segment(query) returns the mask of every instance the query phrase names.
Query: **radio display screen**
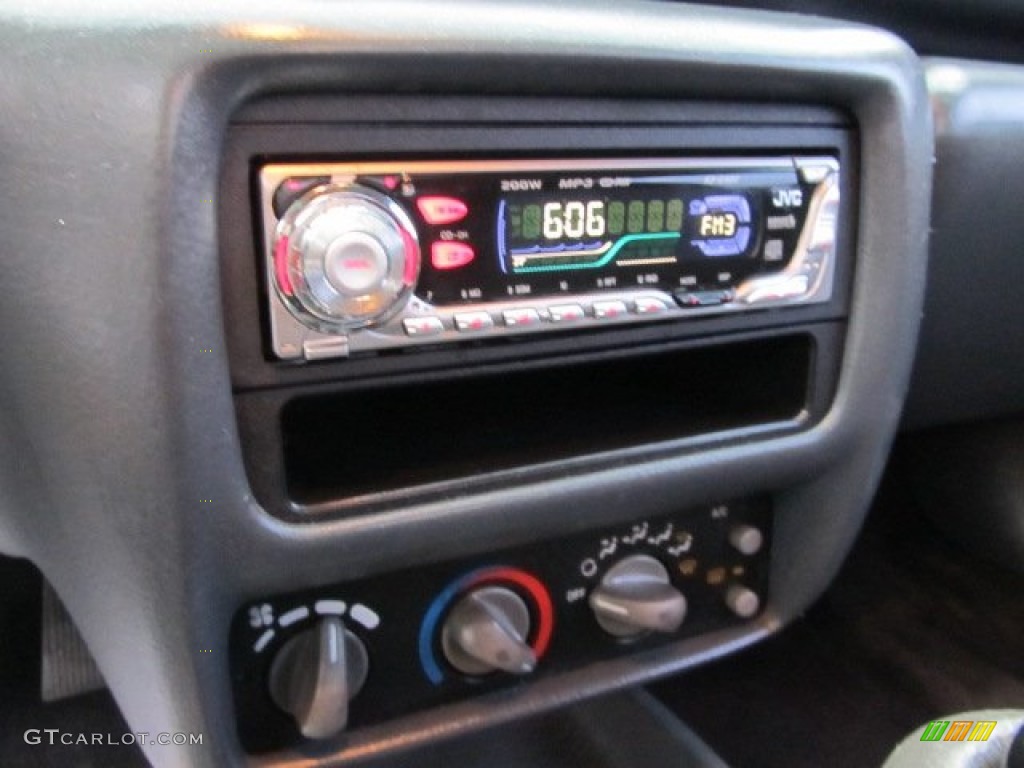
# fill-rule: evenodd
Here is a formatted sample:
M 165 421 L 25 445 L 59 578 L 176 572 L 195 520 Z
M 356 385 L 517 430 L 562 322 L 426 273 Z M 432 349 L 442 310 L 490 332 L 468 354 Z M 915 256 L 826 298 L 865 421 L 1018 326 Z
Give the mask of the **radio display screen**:
M 593 197 L 551 195 L 522 200 L 498 200 L 498 244 L 502 270 L 507 274 L 535 274 L 618 267 L 675 266 L 684 258 L 748 257 L 755 242 L 751 235 L 752 211 L 757 209 L 750 193 L 717 193 L 684 196 L 678 186 L 650 185 Z

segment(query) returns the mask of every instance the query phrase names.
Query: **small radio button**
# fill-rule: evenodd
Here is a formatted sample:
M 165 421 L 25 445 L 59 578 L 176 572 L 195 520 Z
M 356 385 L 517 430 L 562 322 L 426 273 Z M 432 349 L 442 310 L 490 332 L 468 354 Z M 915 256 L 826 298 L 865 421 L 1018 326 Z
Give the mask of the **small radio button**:
M 549 307 L 548 311 L 551 322 L 556 323 L 575 322 L 584 319 L 585 313 L 582 306 L 575 304 L 566 304 L 564 305 L 557 305 Z
M 784 241 L 781 239 L 771 239 L 765 242 L 763 253 L 763 258 L 766 263 L 775 263 L 782 262 L 785 257 L 785 252 Z
M 603 320 L 616 319 L 627 314 L 627 309 L 626 305 L 623 301 L 613 300 L 611 301 L 602 301 L 594 302 L 593 307 L 594 317 Z
M 302 354 L 305 359 L 311 361 L 341 357 L 347 357 L 349 353 L 349 339 L 345 336 L 324 339 L 307 340 L 302 343 Z
M 679 291 L 674 294 L 676 300 L 679 305 L 684 308 L 696 308 L 717 306 L 723 304 L 731 302 L 734 298 L 734 291 L 730 289 L 726 290 L 690 291 Z
M 386 278 L 388 266 L 388 255 L 380 241 L 373 237 L 361 232 L 349 232 L 338 237 L 329 247 L 324 257 L 324 269 L 327 278 L 336 291 L 342 294 L 357 296 L 365 294 Z
M 665 313 L 668 309 L 668 305 L 660 299 L 655 297 L 640 297 L 634 301 L 634 312 L 639 315 L 655 315 Z
M 492 328 L 494 324 L 493 319 L 489 313 L 482 311 L 459 313 L 454 316 L 455 324 L 458 331 L 463 332 L 475 332 L 485 330 Z
M 417 199 L 416 204 L 418 210 L 428 224 L 438 226 L 454 223 L 463 219 L 468 213 L 468 207 L 465 202 L 454 197 L 442 196 L 425 196 Z
M 431 263 L 434 268 L 440 270 L 450 270 L 464 266 L 472 262 L 475 257 L 475 251 L 470 245 L 461 242 L 447 241 L 438 241 L 431 244 Z
M 403 324 L 406 334 L 411 337 L 418 337 L 438 335 L 444 332 L 444 327 L 440 318 L 431 316 L 424 317 L 408 318 L 403 320 Z
M 503 311 L 503 317 L 504 325 L 508 327 L 528 327 L 540 324 L 540 317 L 538 311 L 532 308 L 517 308 Z

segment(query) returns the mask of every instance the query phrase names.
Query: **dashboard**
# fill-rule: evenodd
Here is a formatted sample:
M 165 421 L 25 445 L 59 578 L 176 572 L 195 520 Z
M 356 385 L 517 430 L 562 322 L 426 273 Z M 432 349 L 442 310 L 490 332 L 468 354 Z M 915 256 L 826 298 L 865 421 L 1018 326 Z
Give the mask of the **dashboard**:
M 924 60 L 894 34 L 852 22 L 778 12 L 668 3 L 322 3 L 135 4 L 0 6 L 0 167 L 11 184 L 0 196 L 0 260 L 7 273 L 0 342 L 0 551 L 34 561 L 66 606 L 132 731 L 205 733 L 202 745 L 143 747 L 153 765 L 328 765 L 401 759 L 413 750 L 674 674 L 760 642 L 803 614 L 831 582 L 859 531 L 898 431 L 990 417 L 1020 406 L 1024 371 L 1015 357 L 988 378 L 972 374 L 999 343 L 969 332 L 963 313 L 1020 334 L 1003 256 L 1017 232 L 976 226 L 993 208 L 977 194 L 990 161 L 1011 156 L 1020 132 L 990 132 L 992 113 L 972 108 L 1020 88 L 1019 73 L 953 59 Z M 983 270 L 948 255 L 951 231 L 991 256 Z M 1021 115 L 1007 107 L 1001 125 L 1019 127 Z M 1011 194 L 995 210 L 1010 218 Z

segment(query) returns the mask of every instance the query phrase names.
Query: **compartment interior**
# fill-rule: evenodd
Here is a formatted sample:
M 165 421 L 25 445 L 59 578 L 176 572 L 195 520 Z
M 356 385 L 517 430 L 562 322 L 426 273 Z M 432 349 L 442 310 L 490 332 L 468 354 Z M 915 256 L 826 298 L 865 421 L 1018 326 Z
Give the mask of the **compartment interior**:
M 313 504 L 365 494 L 399 489 L 629 447 L 797 418 L 808 404 L 815 341 L 807 333 L 773 338 L 637 355 L 564 366 L 480 375 L 439 382 L 381 386 L 335 394 L 299 397 L 288 402 L 280 413 L 288 498 L 300 504 Z

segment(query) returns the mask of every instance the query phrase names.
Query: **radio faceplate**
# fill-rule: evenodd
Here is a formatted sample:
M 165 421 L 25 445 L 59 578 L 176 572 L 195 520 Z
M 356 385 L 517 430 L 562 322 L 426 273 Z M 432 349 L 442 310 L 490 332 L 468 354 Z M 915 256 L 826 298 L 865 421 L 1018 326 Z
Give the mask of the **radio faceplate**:
M 684 318 L 798 304 L 825 303 L 832 297 L 839 209 L 839 162 L 832 156 L 780 155 L 764 157 L 463 161 L 267 164 L 259 172 L 265 274 L 267 278 L 272 351 L 278 359 L 295 360 L 343 357 L 353 353 Z

